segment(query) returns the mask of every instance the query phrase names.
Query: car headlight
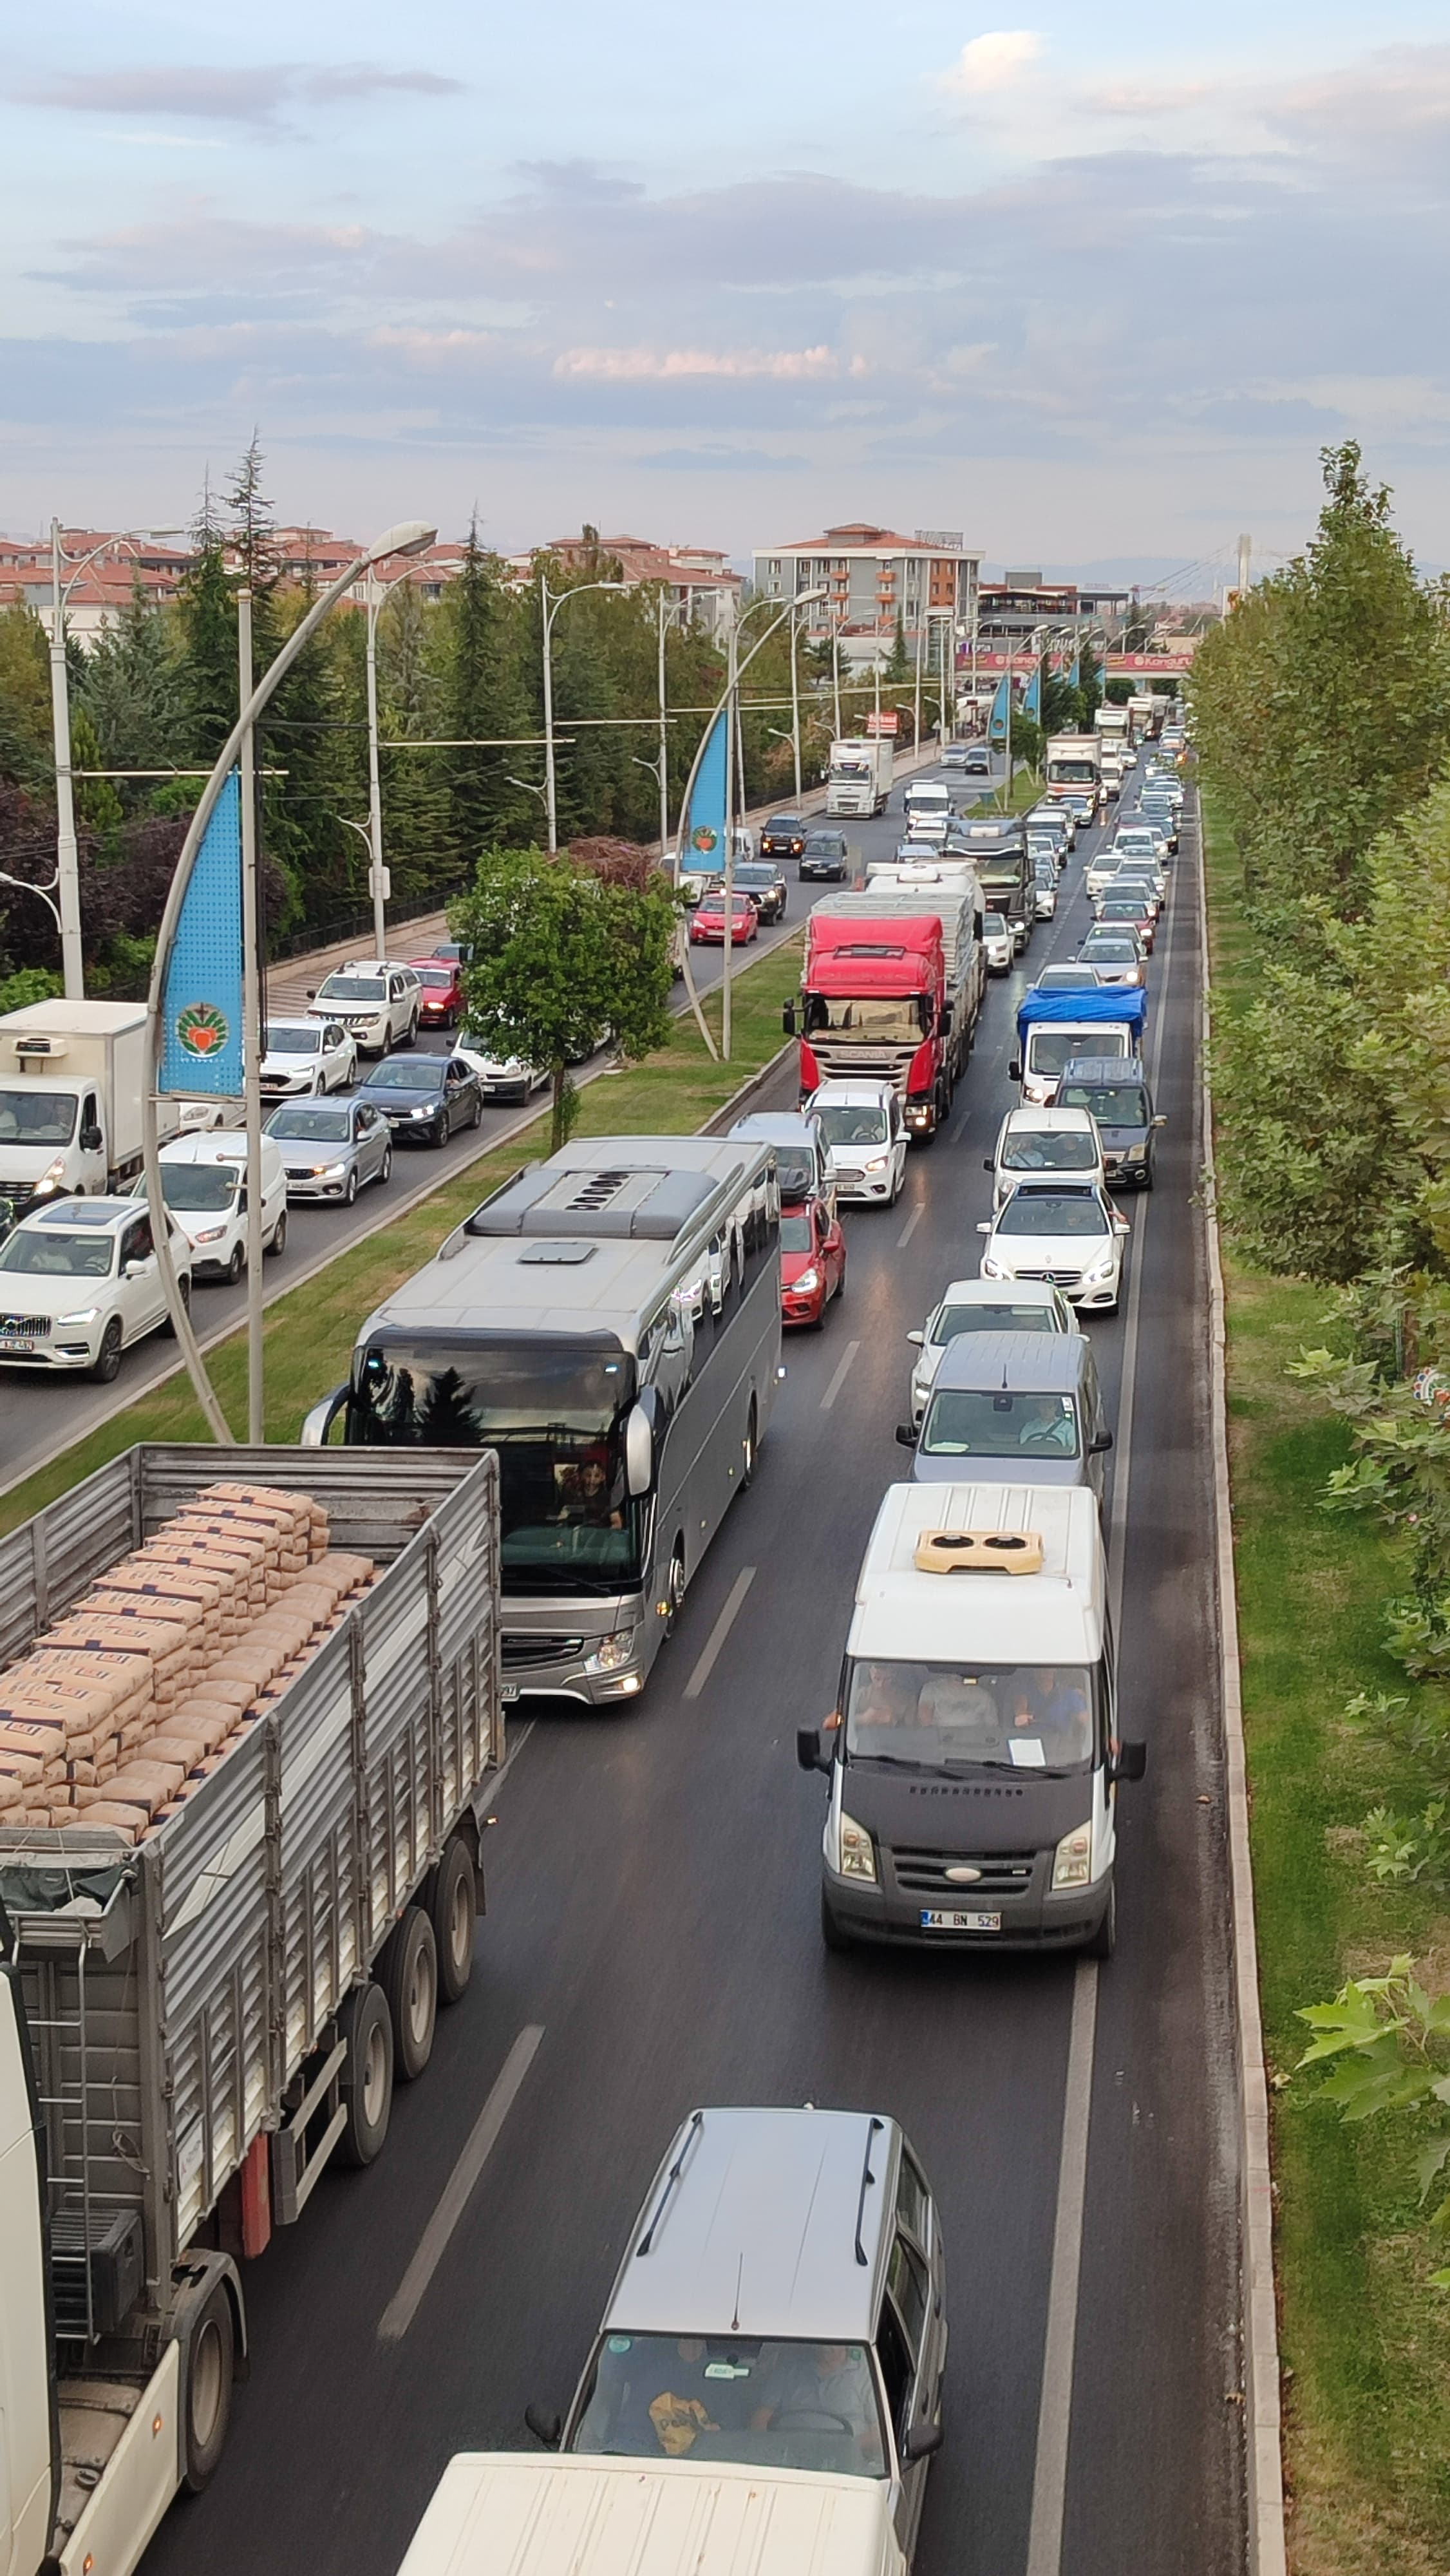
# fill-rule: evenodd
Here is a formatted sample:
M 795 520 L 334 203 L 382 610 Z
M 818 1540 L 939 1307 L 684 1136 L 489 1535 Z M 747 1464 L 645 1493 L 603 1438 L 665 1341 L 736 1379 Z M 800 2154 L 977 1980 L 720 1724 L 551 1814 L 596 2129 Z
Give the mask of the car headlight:
M 64 1157 L 57 1157 L 40 1177 L 36 1185 L 36 1196 L 60 1187 L 66 1181 L 66 1165 Z
M 1083 1285 L 1095 1285 L 1106 1281 L 1112 1274 L 1115 1264 L 1116 1253 L 1111 1251 L 1104 1255 L 1090 1268 L 1083 1275 Z
M 601 1639 L 586 1661 L 585 1670 L 592 1672 L 604 1673 L 618 1670 L 632 1659 L 636 1632 L 632 1626 L 613 1631 Z
M 345 1180 L 348 1166 L 345 1162 L 338 1162 L 326 1167 L 317 1167 L 313 1175 L 331 1180 Z
M 981 1258 L 980 1271 L 982 1276 L 989 1279 L 1000 1279 L 1008 1275 L 1002 1263 L 990 1253 L 984 1253 Z
M 1051 1884 L 1054 1890 L 1088 1885 L 1090 1881 L 1092 1834 L 1091 1822 L 1087 1822 L 1064 1837 L 1056 1847 Z
M 94 1306 L 89 1308 L 60 1315 L 55 1318 L 56 1327 L 81 1327 L 90 1325 L 97 1320 L 99 1309 Z
M 874 1883 L 878 1878 L 872 1837 L 860 1824 L 843 1811 L 839 1817 L 838 1838 L 839 1874 Z
M 1128 1146 L 1124 1152 L 1123 1159 L 1129 1162 L 1138 1163 L 1146 1160 L 1147 1148 L 1146 1142 L 1140 1142 Z
M 223 1240 L 226 1230 L 224 1226 L 199 1231 L 192 1240 L 198 1246 Z
M 813 1294 L 820 1285 L 820 1274 L 816 1268 L 811 1267 L 799 1275 L 797 1279 L 790 1284 L 792 1293 Z
M 887 1170 L 889 1157 L 882 1155 L 867 1160 L 863 1166 L 863 1170 L 868 1173 L 876 1173 Z
M 407 1114 L 414 1119 L 427 1117 L 434 1114 L 434 1104 L 423 1104 L 411 1108 Z

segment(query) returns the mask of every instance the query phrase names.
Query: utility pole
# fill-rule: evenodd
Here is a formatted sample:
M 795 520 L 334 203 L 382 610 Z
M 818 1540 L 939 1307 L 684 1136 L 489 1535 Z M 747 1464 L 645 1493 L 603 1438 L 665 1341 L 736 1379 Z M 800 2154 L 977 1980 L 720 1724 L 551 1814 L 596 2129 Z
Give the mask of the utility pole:
M 547 852 L 552 856 L 557 849 L 556 786 L 552 686 L 550 608 L 546 575 L 540 573 L 542 632 L 543 706 L 545 735 L 545 799 Z
M 238 746 L 242 866 L 243 1056 L 246 1212 L 248 1443 L 256 1447 L 265 1441 L 260 1059 L 261 1055 L 261 1010 L 255 780 L 255 728 L 247 723 Z M 251 590 L 243 585 L 238 594 L 239 706 L 246 710 L 254 693 Z
M 57 894 L 60 922 L 64 992 L 67 1001 L 85 997 L 78 883 L 78 857 L 74 810 L 62 576 L 61 528 L 58 519 L 51 519 L 52 560 L 52 615 L 50 649 L 50 667 L 57 810 Z
M 917 629 L 914 706 L 913 749 L 919 749 L 921 732 L 923 668 L 923 646 L 926 629 L 925 608 L 919 584 L 916 602 L 917 616 Z
M 369 777 L 369 879 L 374 921 L 374 954 L 380 961 L 386 958 L 385 898 L 389 889 L 383 859 L 379 755 L 377 667 L 376 647 L 378 615 L 392 585 L 381 585 L 371 572 L 366 583 L 366 689 Z
M 798 638 L 795 611 L 792 607 L 788 628 L 791 666 L 792 735 L 793 746 L 795 803 L 798 811 L 803 793 L 798 664 Z
M 735 758 L 736 726 L 738 722 L 738 661 L 737 628 L 732 620 L 727 641 L 727 686 L 725 728 L 725 780 L 724 813 L 725 847 L 724 880 L 724 932 L 722 962 L 721 1057 L 727 1064 L 731 1060 L 732 1020 Z
M 662 585 L 657 595 L 657 668 L 659 816 L 661 860 L 667 859 L 669 846 L 669 801 L 667 771 L 668 729 L 666 690 L 666 613 L 665 592 Z M 674 871 L 675 882 L 679 881 L 678 862 Z
M 832 661 L 834 706 L 834 735 L 837 740 L 842 739 L 839 650 L 839 614 L 833 606 L 832 619 Z

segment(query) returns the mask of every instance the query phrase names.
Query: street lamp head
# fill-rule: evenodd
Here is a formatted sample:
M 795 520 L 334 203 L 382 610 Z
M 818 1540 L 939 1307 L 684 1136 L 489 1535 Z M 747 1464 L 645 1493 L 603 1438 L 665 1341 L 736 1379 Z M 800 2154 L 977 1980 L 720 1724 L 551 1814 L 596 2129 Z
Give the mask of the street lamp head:
M 400 523 L 386 531 L 367 551 L 366 561 L 371 565 L 393 555 L 412 557 L 421 554 L 437 540 L 437 528 L 418 521 Z

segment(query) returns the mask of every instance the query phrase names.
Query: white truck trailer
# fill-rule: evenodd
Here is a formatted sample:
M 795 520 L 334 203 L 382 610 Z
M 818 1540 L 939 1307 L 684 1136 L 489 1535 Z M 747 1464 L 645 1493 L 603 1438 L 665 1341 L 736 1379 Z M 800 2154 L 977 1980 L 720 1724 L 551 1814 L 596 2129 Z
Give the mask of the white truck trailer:
M 322 1505 L 331 1544 L 381 1568 L 168 1816 L 135 1843 L 99 1825 L 0 1828 L 0 2497 L 9 2497 L 1 2576 L 130 2576 L 177 2489 L 204 2487 L 220 2458 L 247 2333 L 241 2262 L 300 2213 L 328 2159 L 368 2163 L 385 2142 L 393 2076 L 421 2073 L 431 2047 L 435 2003 L 461 1994 L 471 1968 L 487 1784 L 499 1761 L 497 1462 L 493 1452 L 141 1446 L 125 1453 L 0 1543 L 0 1658 L 9 1670 L 108 1574 L 225 1474 Z
M 71 1193 L 105 1194 L 136 1176 L 142 1165 L 142 1101 L 147 1079 L 145 1005 L 52 998 L 0 1016 L 0 1189 L 21 1216 L 39 1199 Z M 163 1094 L 158 1105 L 161 1142 L 177 1131 L 182 1123 L 181 1104 Z
M 893 742 L 888 736 L 864 736 L 831 743 L 827 775 L 827 817 L 876 816 L 884 811 L 894 778 Z

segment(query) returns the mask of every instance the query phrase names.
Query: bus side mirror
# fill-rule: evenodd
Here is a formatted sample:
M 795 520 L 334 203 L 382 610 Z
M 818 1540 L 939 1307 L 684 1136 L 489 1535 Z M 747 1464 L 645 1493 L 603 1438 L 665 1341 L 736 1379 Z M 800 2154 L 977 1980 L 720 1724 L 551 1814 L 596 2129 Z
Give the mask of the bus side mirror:
M 624 1459 L 627 1489 L 631 1498 L 641 1498 L 650 1492 L 654 1478 L 654 1440 L 651 1416 L 643 1404 L 638 1402 L 632 1407 L 626 1422 L 624 1441 Z
M 793 1001 L 787 1001 L 782 1008 L 782 1032 L 788 1036 L 794 1036 L 797 1030 L 796 1015 L 796 1008 Z

